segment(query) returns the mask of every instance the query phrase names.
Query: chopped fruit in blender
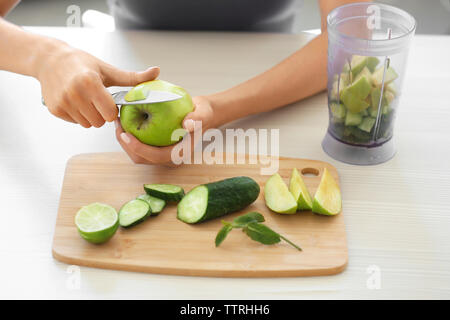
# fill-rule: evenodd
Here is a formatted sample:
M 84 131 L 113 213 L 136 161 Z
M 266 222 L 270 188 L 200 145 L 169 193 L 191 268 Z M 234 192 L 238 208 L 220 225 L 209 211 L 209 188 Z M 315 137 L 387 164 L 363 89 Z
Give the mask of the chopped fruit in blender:
M 376 70 L 372 75 L 372 81 L 375 86 L 381 87 L 383 80 L 384 66 L 382 66 Z M 390 68 L 387 68 L 384 76 L 384 84 L 386 85 L 390 83 L 395 80 L 398 76 L 394 69 L 392 67 L 388 67 Z

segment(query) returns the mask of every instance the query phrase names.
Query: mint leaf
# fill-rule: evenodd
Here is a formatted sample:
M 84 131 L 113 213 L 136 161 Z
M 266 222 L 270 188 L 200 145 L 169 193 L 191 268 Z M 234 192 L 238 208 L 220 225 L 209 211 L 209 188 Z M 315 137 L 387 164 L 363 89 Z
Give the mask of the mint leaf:
M 245 228 L 244 226 L 244 231 L 251 239 L 261 243 L 264 244 L 273 244 L 277 243 L 281 241 L 280 236 L 280 235 L 264 225 L 256 222 L 250 222 Z
M 228 234 L 233 228 L 234 227 L 230 224 L 224 221 L 221 222 L 225 225 L 221 228 L 216 236 L 215 242 L 215 246 L 218 247 L 225 239 Z
M 234 228 L 242 228 L 246 226 L 248 224 L 252 222 L 264 222 L 265 220 L 264 218 L 260 213 L 256 212 L 250 212 L 246 214 L 245 214 L 234 219 L 232 223 Z

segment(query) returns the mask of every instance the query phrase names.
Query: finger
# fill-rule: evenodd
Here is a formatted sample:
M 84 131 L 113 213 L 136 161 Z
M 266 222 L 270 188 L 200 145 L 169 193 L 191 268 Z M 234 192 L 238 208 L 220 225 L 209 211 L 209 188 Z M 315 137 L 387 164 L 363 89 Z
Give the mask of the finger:
M 73 92 L 70 97 L 69 102 L 71 106 L 71 110 L 78 110 L 83 117 L 93 126 L 97 128 L 101 127 L 106 122 L 103 118 L 93 105 L 88 99 L 90 95 L 89 94 L 81 96 L 78 92 Z M 88 89 L 91 90 L 91 88 Z
M 48 111 L 53 115 L 56 117 L 68 122 L 75 123 L 76 123 L 76 121 L 72 119 L 66 111 L 65 112 L 63 108 L 57 108 L 53 109 L 48 108 Z
M 71 109 L 73 110 L 68 111 L 68 113 L 72 119 L 85 128 L 90 128 L 91 126 L 90 122 L 77 110 Z
M 127 145 L 120 139 L 120 134 L 124 132 L 119 120 L 115 120 L 115 125 L 116 129 L 115 131 L 116 139 L 117 139 L 119 143 L 130 158 L 134 163 L 143 164 L 148 162 L 144 159 L 131 152 L 131 150 L 129 150 Z
M 202 129 L 207 129 L 205 125 L 203 125 L 208 123 L 212 116 L 212 114 L 210 108 L 202 105 L 202 102 L 198 102 L 197 104 L 194 104 L 194 110 L 186 115 L 183 121 L 183 128 L 187 130 L 188 132 L 192 132 L 196 129 L 195 124 L 197 122 L 201 122 L 203 127 L 205 128 Z
M 118 69 L 108 64 L 104 64 L 101 69 L 103 77 L 103 83 L 106 87 L 113 86 L 135 86 L 143 82 L 153 80 L 158 77 L 160 71 L 160 67 L 152 67 L 142 72 L 126 71 Z
M 115 120 L 118 116 L 119 111 L 117 106 L 114 101 L 111 95 L 106 89 L 103 85 L 99 78 L 98 81 L 94 81 L 93 88 L 95 93 L 92 96 L 92 101 L 94 105 L 96 110 L 100 113 L 102 118 L 106 121 L 110 122 Z
M 68 113 L 64 111 L 60 111 L 59 115 L 57 116 L 60 118 L 68 122 L 74 123 L 78 123 L 70 117 Z
M 99 128 L 105 124 L 105 120 L 103 118 L 97 110 L 91 103 L 90 105 L 86 105 L 83 109 L 80 110 L 80 112 L 83 116 L 83 117 L 87 119 L 91 125 L 97 128 Z
M 123 132 L 119 136 L 120 142 L 124 143 L 129 151 L 134 154 L 144 159 L 148 162 L 156 164 L 161 164 L 171 162 L 171 156 L 172 146 L 164 147 L 155 147 L 148 145 L 142 143 L 129 133 Z

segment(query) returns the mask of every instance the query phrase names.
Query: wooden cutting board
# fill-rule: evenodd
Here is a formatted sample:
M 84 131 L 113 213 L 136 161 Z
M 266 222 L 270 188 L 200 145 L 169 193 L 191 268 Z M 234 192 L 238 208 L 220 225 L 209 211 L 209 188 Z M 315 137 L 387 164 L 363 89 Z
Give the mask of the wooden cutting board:
M 133 164 L 124 153 L 99 153 L 77 155 L 69 160 L 66 169 L 53 241 L 53 255 L 56 259 L 69 264 L 120 270 L 180 275 L 227 277 L 277 277 L 327 275 L 339 273 L 345 269 L 348 259 L 343 213 L 332 217 L 316 215 L 310 212 L 299 212 L 293 215 L 282 215 L 271 212 L 265 205 L 263 192 L 264 184 L 268 177 L 260 175 L 260 165 L 245 164 L 241 165 L 188 165 L 176 168 Z M 143 183 L 168 183 L 182 186 L 186 192 L 197 185 L 241 175 L 254 178 L 261 186 L 260 196 L 253 204 L 240 212 L 233 213 L 222 218 L 229 221 L 237 216 L 250 211 L 258 211 L 264 215 L 267 225 L 302 247 L 303 251 L 299 252 L 284 242 L 273 245 L 263 245 L 252 240 L 239 230 L 233 230 L 218 249 L 214 244 L 216 233 L 222 226 L 219 219 L 195 225 L 188 225 L 176 219 L 176 205 L 168 205 L 160 215 L 151 217 L 141 224 L 129 229 L 120 228 L 110 241 L 101 245 L 90 244 L 80 237 L 74 223 L 75 214 L 81 206 L 94 202 L 108 203 L 118 210 L 124 203 L 143 193 Z M 314 195 L 324 168 L 328 168 L 338 182 L 337 170 L 327 162 L 280 157 L 279 172 L 288 184 L 292 168 L 296 167 L 301 173 L 317 173 L 318 175 L 307 174 L 304 178 L 311 194 Z

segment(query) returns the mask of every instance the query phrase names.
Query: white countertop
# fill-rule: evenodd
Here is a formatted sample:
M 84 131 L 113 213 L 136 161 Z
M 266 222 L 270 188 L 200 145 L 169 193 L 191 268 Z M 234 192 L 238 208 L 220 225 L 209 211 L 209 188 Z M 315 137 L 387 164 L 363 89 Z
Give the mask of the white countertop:
M 342 164 L 328 157 L 320 147 L 327 125 L 326 94 L 321 94 L 282 109 L 235 122 L 232 127 L 280 128 L 280 155 L 328 161 L 337 167 L 341 178 L 350 263 L 344 272 L 336 276 L 302 278 L 230 279 L 158 275 L 72 267 L 54 260 L 51 254 L 53 232 L 66 161 L 73 155 L 80 153 L 122 150 L 114 137 L 113 125 L 109 124 L 100 129 L 84 129 L 52 117 L 40 103 L 40 87 L 35 79 L 0 71 L 0 192 L 2 204 L 0 242 L 0 298 L 63 298 L 232 299 L 413 298 L 450 298 L 450 59 L 450 36 L 416 36 L 409 57 L 407 73 L 395 132 L 398 154 L 390 161 L 379 166 L 361 167 Z M 87 29 L 45 28 L 28 28 L 32 31 L 57 37 L 90 52 L 119 67 L 139 70 L 151 65 L 161 65 L 161 77 L 184 87 L 193 95 L 205 94 L 224 89 L 261 72 L 304 45 L 310 36 L 277 34 L 160 32 L 138 31 L 107 33 Z M 370 289 L 371 278 L 370 270 L 379 270 L 381 288 Z

